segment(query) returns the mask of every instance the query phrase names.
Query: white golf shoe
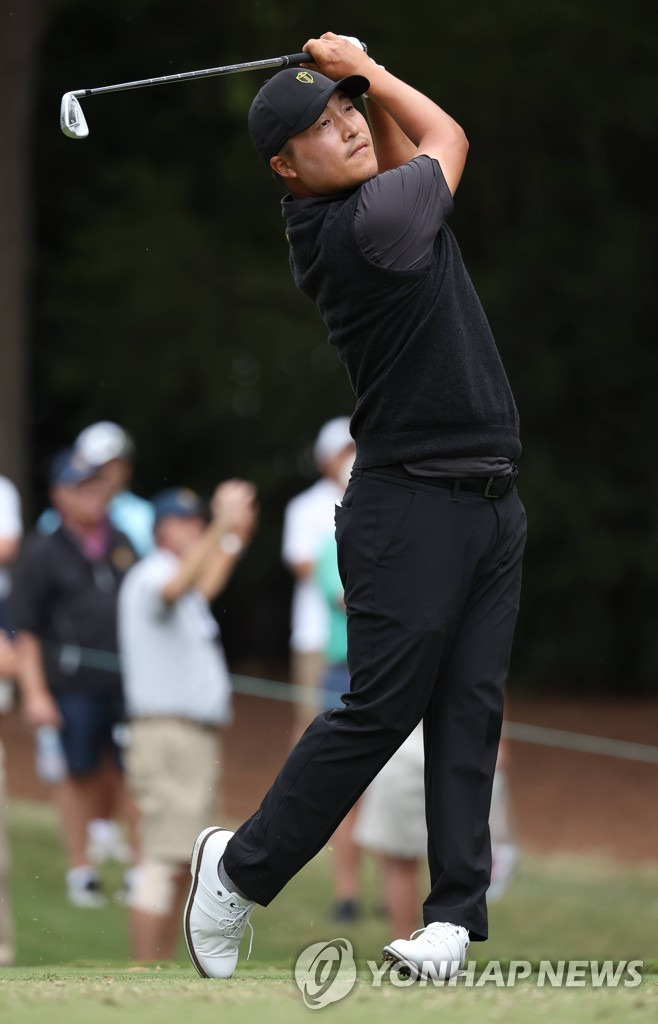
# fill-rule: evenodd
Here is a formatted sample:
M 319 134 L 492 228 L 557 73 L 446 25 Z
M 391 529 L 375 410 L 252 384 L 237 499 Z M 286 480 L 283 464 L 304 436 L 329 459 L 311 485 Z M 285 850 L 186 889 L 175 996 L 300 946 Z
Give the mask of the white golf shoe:
M 469 944 L 469 935 L 467 930 L 460 926 L 441 922 L 434 922 L 413 933 L 409 940 L 398 939 L 383 948 L 382 952 L 385 960 L 393 961 L 396 965 L 406 967 L 409 974 L 418 979 L 426 979 L 437 978 L 446 980 L 453 976 L 464 966 L 466 950 Z
M 200 976 L 206 978 L 231 978 L 237 963 L 240 941 L 247 926 L 253 931 L 249 918 L 255 903 L 225 889 L 218 876 L 218 864 L 233 833 L 223 828 L 211 827 L 201 832 L 195 843 L 191 863 L 192 884 L 184 912 L 184 931 L 187 948 L 193 964 Z

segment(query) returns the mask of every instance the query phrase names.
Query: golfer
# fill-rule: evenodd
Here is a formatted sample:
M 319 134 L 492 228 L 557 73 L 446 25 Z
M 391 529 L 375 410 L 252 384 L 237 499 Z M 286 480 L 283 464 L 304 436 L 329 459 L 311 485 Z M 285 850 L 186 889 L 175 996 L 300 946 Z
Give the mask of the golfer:
M 351 428 L 357 449 L 351 481 L 336 512 L 338 556 L 347 607 L 350 689 L 341 708 L 318 715 L 292 751 L 257 812 L 234 833 L 211 827 L 198 836 L 192 859 L 192 885 L 185 913 L 185 935 L 193 963 L 202 976 L 229 977 L 237 961 L 239 943 L 254 904 L 268 905 L 287 882 L 324 845 L 363 790 L 419 722 L 423 720 L 430 890 L 423 905 L 424 929 L 384 946 L 384 955 L 422 976 L 427 967 L 447 978 L 463 963 L 468 942 L 487 939 L 486 893 L 492 870 L 488 818 L 511 648 L 519 601 L 526 517 L 515 487 L 520 450 L 518 414 L 492 334 L 447 222 L 469 148 L 463 131 L 449 115 L 342 37 L 327 33 L 303 46 L 315 63 L 278 73 L 262 86 L 249 111 L 249 127 L 256 147 L 289 192 L 283 201 L 292 272 L 299 289 L 316 303 L 357 397 Z M 370 127 L 353 99 L 366 93 Z

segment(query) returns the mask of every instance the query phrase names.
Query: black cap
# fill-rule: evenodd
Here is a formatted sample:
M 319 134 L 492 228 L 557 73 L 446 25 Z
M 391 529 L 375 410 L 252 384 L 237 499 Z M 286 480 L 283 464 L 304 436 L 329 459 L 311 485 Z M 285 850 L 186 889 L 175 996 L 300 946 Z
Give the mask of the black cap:
M 349 76 L 338 81 L 334 81 L 315 71 L 291 68 L 283 70 L 264 83 L 251 105 L 248 117 L 249 130 L 256 147 L 267 162 L 279 152 L 288 139 L 306 130 L 322 113 L 334 92 L 339 89 L 352 98 L 358 97 L 368 90 L 370 83 L 365 77 L 358 75 Z

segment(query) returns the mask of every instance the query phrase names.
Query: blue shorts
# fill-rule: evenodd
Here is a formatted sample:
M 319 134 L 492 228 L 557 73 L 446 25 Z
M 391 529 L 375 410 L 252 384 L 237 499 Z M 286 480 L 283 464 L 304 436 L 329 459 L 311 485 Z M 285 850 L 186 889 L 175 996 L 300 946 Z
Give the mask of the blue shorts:
M 107 750 L 118 761 L 120 753 L 113 735 L 113 729 L 125 720 L 123 699 L 121 695 L 72 692 L 54 695 L 63 720 L 60 736 L 70 775 L 74 777 L 83 777 L 94 773 L 100 767 L 102 756 Z
M 331 664 L 327 667 L 325 675 L 322 681 L 322 697 L 324 709 L 337 708 L 343 708 L 344 706 L 341 700 L 341 695 L 350 690 L 350 678 L 347 664 L 338 663 L 336 664 Z
M 11 611 L 9 601 L 4 598 L 0 598 L 0 629 L 11 635 L 12 629 Z

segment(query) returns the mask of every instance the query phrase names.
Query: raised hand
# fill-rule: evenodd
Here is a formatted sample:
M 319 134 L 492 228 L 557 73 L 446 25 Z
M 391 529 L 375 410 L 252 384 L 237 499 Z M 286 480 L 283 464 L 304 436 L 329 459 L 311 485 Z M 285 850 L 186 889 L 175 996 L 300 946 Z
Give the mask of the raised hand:
M 313 56 L 314 64 L 306 66 L 315 68 L 321 73 L 335 81 L 353 74 L 359 74 L 367 77 L 372 69 L 376 66 L 374 61 L 361 49 L 344 37 L 331 32 L 326 32 L 318 39 L 309 39 L 303 47 L 304 52 L 309 52 Z

